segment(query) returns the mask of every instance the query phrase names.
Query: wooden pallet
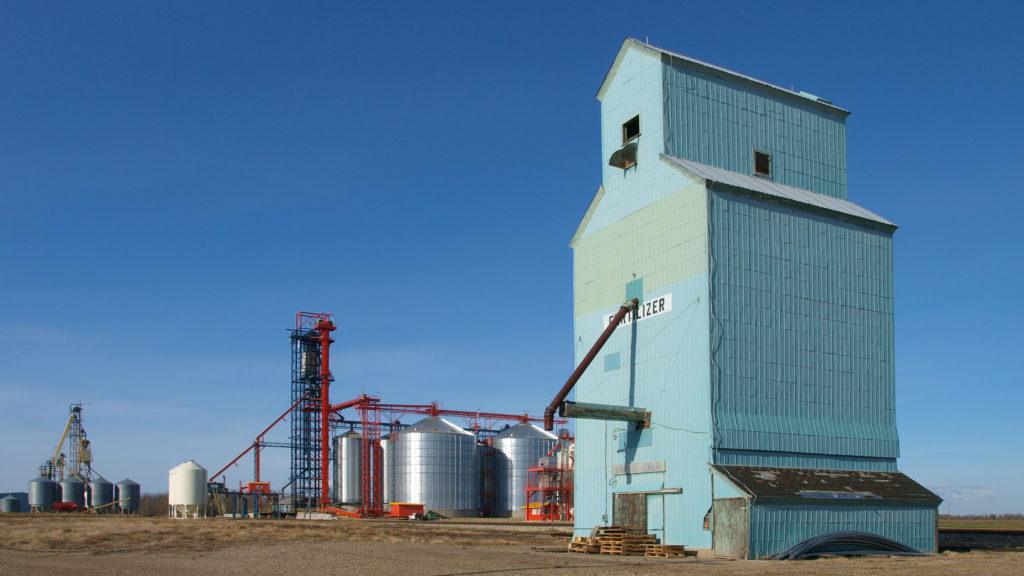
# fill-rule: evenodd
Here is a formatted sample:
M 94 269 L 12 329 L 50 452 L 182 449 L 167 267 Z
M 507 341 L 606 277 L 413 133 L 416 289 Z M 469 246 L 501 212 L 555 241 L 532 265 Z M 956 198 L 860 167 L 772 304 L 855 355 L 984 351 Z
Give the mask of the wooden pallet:
M 596 538 L 580 537 L 575 537 L 570 543 L 568 548 L 570 552 L 575 552 L 591 554 L 598 554 L 600 551 L 600 545 L 596 540 Z
M 685 546 L 679 545 L 647 544 L 645 547 L 645 556 L 650 557 L 654 557 L 675 558 L 695 554 L 695 552 L 690 552 L 685 549 Z
M 610 555 L 639 556 L 645 555 L 646 551 L 645 545 L 641 544 L 637 545 L 613 543 L 602 543 L 600 546 L 600 553 Z
M 596 526 L 592 531 L 590 537 L 575 537 L 569 544 L 568 551 L 593 554 L 597 553 L 612 555 L 633 555 L 642 556 L 646 554 L 646 545 L 656 543 L 658 539 L 653 535 L 640 533 L 615 526 Z

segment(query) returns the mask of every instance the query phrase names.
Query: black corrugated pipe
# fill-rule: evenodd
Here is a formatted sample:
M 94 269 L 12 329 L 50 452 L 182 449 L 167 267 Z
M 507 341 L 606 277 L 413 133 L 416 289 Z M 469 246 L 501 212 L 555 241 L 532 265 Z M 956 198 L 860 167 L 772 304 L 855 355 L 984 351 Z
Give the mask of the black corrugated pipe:
M 553 400 L 545 410 L 544 419 L 545 430 L 552 431 L 554 426 L 553 420 L 555 412 L 568 395 L 571 390 L 625 316 L 628 313 L 636 309 L 639 304 L 639 298 L 633 298 L 622 305 L 590 350 L 573 372 Z

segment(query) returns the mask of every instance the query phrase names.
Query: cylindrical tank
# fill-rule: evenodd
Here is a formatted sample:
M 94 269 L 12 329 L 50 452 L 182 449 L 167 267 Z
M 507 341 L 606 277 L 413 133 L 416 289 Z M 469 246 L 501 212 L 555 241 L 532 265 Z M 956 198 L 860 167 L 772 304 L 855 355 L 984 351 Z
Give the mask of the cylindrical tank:
M 432 416 L 391 435 L 389 448 L 392 462 L 392 502 L 424 504 L 425 510 L 432 510 L 444 516 L 477 516 L 479 507 L 480 468 L 475 436 L 439 417 Z
M 391 493 L 392 489 L 390 484 L 391 478 L 391 465 L 389 449 L 389 438 L 386 436 L 380 440 L 380 447 L 382 478 L 381 484 L 382 490 L 382 503 L 386 511 L 391 500 Z
M 79 511 L 84 510 L 85 506 L 85 484 L 81 481 L 74 477 L 70 477 L 60 481 L 61 491 L 61 501 L 64 503 L 74 503 Z
M 140 485 L 130 479 L 126 478 L 116 484 L 116 488 L 115 501 L 118 501 L 117 507 L 122 514 L 133 514 L 138 512 L 140 500 Z
M 525 487 L 527 482 L 529 468 L 537 466 L 539 460 L 544 457 L 555 445 L 557 438 L 552 434 L 543 430 L 531 423 L 525 422 L 506 429 L 492 438 L 495 451 L 494 466 L 494 516 L 522 517 L 524 512 L 522 508 L 526 503 Z
M 56 483 L 46 477 L 40 476 L 29 482 L 29 506 L 32 511 L 47 511 L 52 510 L 56 497 Z
M 97 477 L 89 482 L 89 506 L 92 510 L 105 505 L 101 512 L 109 512 L 112 506 L 107 506 L 113 502 L 113 484 L 101 477 Z
M 169 485 L 168 502 L 170 515 L 174 517 L 198 517 L 205 514 L 207 487 L 207 470 L 198 464 L 193 459 L 178 465 L 169 471 Z
M 361 479 L 362 475 L 361 460 L 362 436 L 358 433 L 351 430 L 334 438 L 334 477 L 333 488 L 335 501 L 344 504 L 358 504 L 361 500 Z
M 21 501 L 16 497 L 12 495 L 8 495 L 0 500 L 0 513 L 17 513 L 21 512 Z
M 494 509 L 494 473 L 495 451 L 489 442 L 487 443 L 479 443 L 478 447 L 481 475 L 481 483 L 480 487 L 481 493 L 480 509 L 484 516 L 495 516 Z

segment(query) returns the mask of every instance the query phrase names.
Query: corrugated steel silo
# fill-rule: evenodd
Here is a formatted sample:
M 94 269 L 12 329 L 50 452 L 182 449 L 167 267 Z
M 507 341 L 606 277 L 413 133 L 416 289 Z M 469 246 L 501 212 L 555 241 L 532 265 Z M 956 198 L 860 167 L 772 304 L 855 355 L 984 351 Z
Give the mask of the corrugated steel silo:
M 116 484 L 116 490 L 115 499 L 118 503 L 117 506 L 122 514 L 133 514 L 138 512 L 141 493 L 139 484 L 127 478 Z
M 389 448 L 389 437 L 385 436 L 380 441 L 380 452 L 382 464 L 382 480 L 381 484 L 382 488 L 382 502 L 385 506 L 385 510 L 387 510 L 386 506 L 391 500 L 392 488 L 390 484 L 391 480 L 391 462 Z
M 46 477 L 40 476 L 29 482 L 29 506 L 31 511 L 51 511 L 56 498 L 56 483 Z
M 362 436 L 358 433 L 351 430 L 334 438 L 334 477 L 333 488 L 335 501 L 344 504 L 357 504 L 361 502 L 361 478 L 362 474 L 361 461 Z
M 391 496 L 391 502 L 408 503 L 422 503 L 426 510 L 432 510 L 444 516 L 477 516 L 479 507 L 480 466 L 475 436 L 439 417 L 432 416 L 391 435 L 389 449 L 391 453 L 393 490 Z
M 529 468 L 537 466 L 538 460 L 546 456 L 558 439 L 552 434 L 543 430 L 531 423 L 524 422 L 504 430 L 493 438 L 494 456 L 494 516 L 505 516 L 522 517 L 524 513 L 521 507 L 526 503 L 525 489 Z
M 89 482 L 89 508 L 94 509 L 103 506 L 107 506 L 100 511 L 103 512 L 109 512 L 112 507 L 107 505 L 113 502 L 113 495 L 114 489 L 113 484 L 101 477 L 97 477 Z
M 21 513 L 21 501 L 17 498 L 11 495 L 8 495 L 0 500 L 0 513 Z
M 61 502 L 66 503 L 72 503 L 76 504 L 77 510 L 82 511 L 85 507 L 85 484 L 81 481 L 74 477 L 70 477 L 63 480 L 59 483 L 61 488 Z

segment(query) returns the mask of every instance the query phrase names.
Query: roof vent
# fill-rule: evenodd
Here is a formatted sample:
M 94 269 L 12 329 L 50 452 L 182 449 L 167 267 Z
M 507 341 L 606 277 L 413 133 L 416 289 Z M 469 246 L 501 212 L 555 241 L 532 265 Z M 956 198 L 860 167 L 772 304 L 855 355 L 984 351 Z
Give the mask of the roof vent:
M 609 165 L 617 168 L 624 169 L 628 168 L 636 164 L 636 158 L 637 142 L 630 142 L 612 154 L 609 160 Z

